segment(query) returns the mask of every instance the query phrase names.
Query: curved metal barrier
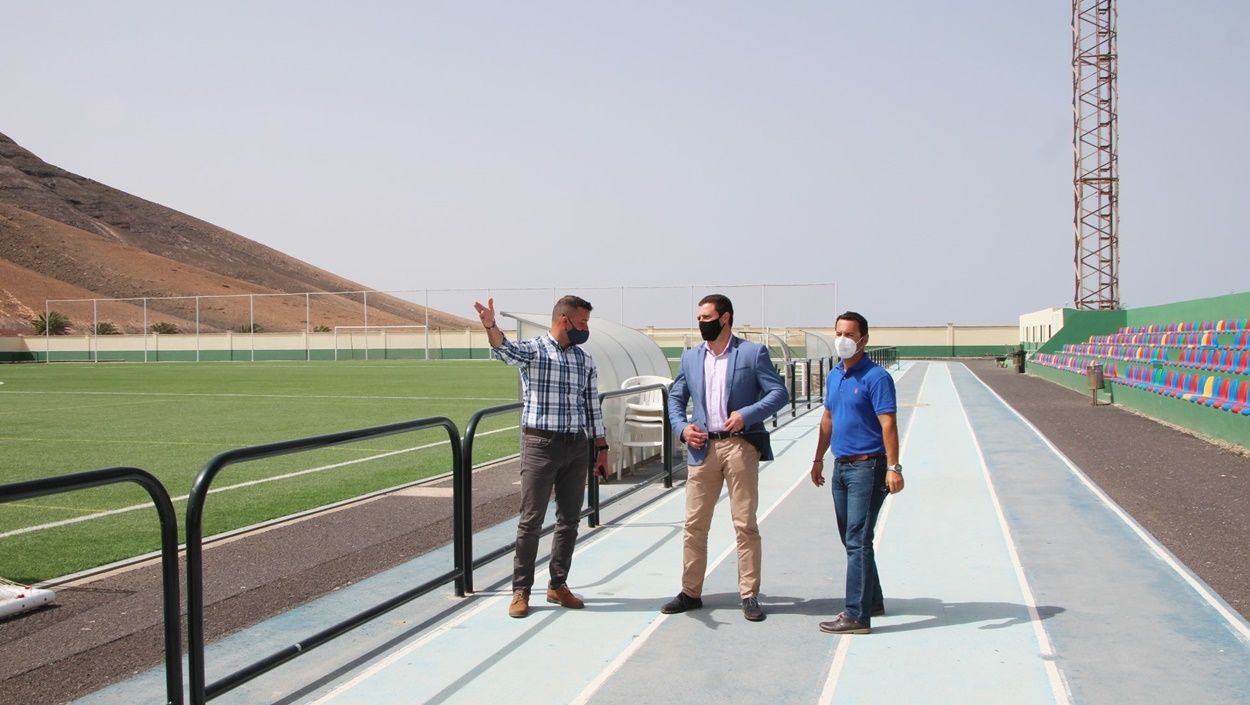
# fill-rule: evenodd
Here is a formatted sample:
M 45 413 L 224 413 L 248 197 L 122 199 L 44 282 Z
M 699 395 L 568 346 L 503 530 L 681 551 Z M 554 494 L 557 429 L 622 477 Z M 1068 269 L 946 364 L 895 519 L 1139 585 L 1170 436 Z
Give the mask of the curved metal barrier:
M 463 587 L 466 592 L 473 592 L 473 570 L 514 550 L 515 542 L 499 549 L 494 550 L 478 559 L 473 559 L 472 532 L 472 482 L 473 448 L 478 426 L 483 418 L 521 410 L 524 404 L 520 402 L 485 408 L 475 413 L 466 426 L 461 455 L 463 466 L 462 495 L 455 504 L 455 526 L 463 528 L 464 537 L 460 544 L 460 551 L 457 555 L 458 564 L 464 568 L 463 577 Z
M 672 488 L 673 467 L 673 441 L 668 409 L 669 390 L 667 385 L 661 383 L 608 391 L 598 394 L 601 406 L 604 399 L 629 396 L 651 391 L 661 391 L 661 403 L 663 411 L 662 450 L 662 460 L 664 471 L 664 487 L 668 489 Z M 602 507 L 615 503 L 642 489 L 647 484 L 640 484 L 616 495 L 606 502 L 601 502 L 599 498 L 599 485 L 598 478 L 593 471 L 593 467 L 588 467 L 589 524 L 592 528 L 600 524 L 600 511 Z
M 227 465 L 323 448 L 358 441 L 442 426 L 448 432 L 452 454 L 453 507 L 464 501 L 460 438 L 456 424 L 446 417 L 431 417 L 417 420 L 225 451 L 209 461 L 196 478 L 188 500 L 186 534 L 187 555 L 188 663 L 191 704 L 200 705 L 314 648 L 351 629 L 454 580 L 458 596 L 464 594 L 464 566 L 460 565 L 462 534 L 462 525 L 456 522 L 453 551 L 455 566 L 453 570 L 302 640 L 210 684 L 206 684 L 204 661 L 202 524 L 204 504 L 214 479 Z
M 865 350 L 866 354 L 876 363 L 886 369 L 897 366 L 899 361 L 897 347 L 891 346 L 885 346 L 881 347 L 870 347 Z
M 515 541 L 477 557 L 473 557 L 472 532 L 472 483 L 473 449 L 479 423 L 484 418 L 520 410 L 524 406 L 520 401 L 479 410 L 472 416 L 466 428 L 463 442 L 462 459 L 464 466 L 463 496 L 457 503 L 457 526 L 463 527 L 464 539 L 461 543 L 460 563 L 464 566 L 464 584 L 466 592 L 473 592 L 473 570 L 514 551 L 516 547 Z M 672 488 L 673 461 L 671 427 L 668 423 L 667 403 L 668 391 L 664 384 L 649 385 L 620 390 L 613 390 L 599 394 L 600 403 L 607 398 L 630 396 L 649 391 L 661 391 L 664 410 L 663 447 L 662 455 L 665 473 L 664 487 Z M 601 502 L 598 489 L 598 479 L 593 472 L 593 457 L 588 457 L 587 506 L 578 517 L 589 517 L 589 526 L 593 527 L 599 525 L 599 510 L 647 486 L 642 484 L 621 493 L 606 502 Z M 544 527 L 540 535 L 546 535 L 554 530 L 554 525 Z
M 125 482 L 136 482 L 148 492 L 157 510 L 161 526 L 162 558 L 161 562 L 164 624 L 164 639 L 167 705 L 183 705 L 180 619 L 179 606 L 178 547 L 177 518 L 169 495 L 158 479 L 145 470 L 129 467 L 112 467 L 22 482 L 0 485 L 0 503 L 55 494 Z

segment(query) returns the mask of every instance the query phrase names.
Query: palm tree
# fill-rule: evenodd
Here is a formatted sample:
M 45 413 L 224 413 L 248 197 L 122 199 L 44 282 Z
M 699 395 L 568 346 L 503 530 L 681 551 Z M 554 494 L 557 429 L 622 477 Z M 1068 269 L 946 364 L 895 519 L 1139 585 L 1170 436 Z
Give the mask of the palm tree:
M 30 322 L 36 335 L 67 335 L 72 326 L 70 319 L 63 314 L 57 311 L 51 311 L 46 314 L 40 314 Z

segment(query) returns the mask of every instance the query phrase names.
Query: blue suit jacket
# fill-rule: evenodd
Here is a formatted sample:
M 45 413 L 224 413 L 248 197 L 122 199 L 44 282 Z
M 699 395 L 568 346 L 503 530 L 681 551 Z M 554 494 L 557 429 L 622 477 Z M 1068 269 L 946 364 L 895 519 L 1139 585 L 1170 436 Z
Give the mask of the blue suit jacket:
M 772 454 L 764 421 L 782 408 L 789 399 L 781 377 L 772 364 L 766 347 L 731 336 L 729 347 L 726 408 L 728 414 L 738 410 L 747 425 L 743 435 L 752 440 L 760 439 L 761 460 L 772 460 Z M 688 424 L 686 412 L 688 402 L 693 400 L 692 422 L 704 431 L 708 431 L 704 376 L 704 363 L 707 352 L 706 342 L 683 353 L 678 374 L 670 389 L 668 400 L 670 422 L 679 439 Z M 696 450 L 687 445 L 689 465 L 703 464 L 707 446 Z

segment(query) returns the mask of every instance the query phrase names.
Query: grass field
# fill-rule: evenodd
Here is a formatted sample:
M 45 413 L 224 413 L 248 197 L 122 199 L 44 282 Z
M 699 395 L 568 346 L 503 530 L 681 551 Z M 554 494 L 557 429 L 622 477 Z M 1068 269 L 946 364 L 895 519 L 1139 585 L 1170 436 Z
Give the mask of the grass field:
M 516 401 L 516 371 L 501 364 L 481 361 L 372 361 L 367 362 L 319 362 L 0 365 L 0 484 L 110 466 L 136 466 L 156 475 L 174 499 L 181 533 L 185 521 L 186 497 L 199 470 L 215 455 L 229 449 L 433 416 L 449 416 L 463 433 L 470 416 L 478 409 Z M 445 430 L 439 428 L 227 467 L 216 479 L 203 517 L 206 536 L 449 471 L 452 463 Z M 0 505 L 0 576 L 23 582 L 37 582 L 159 549 L 158 521 L 145 490 L 127 483 Z M 518 433 L 517 413 L 485 419 L 481 427 L 475 445 L 474 462 L 518 452 Z M 33 527 L 89 516 L 81 522 L 30 531 Z M 137 505 L 145 508 L 104 516 L 97 514 Z

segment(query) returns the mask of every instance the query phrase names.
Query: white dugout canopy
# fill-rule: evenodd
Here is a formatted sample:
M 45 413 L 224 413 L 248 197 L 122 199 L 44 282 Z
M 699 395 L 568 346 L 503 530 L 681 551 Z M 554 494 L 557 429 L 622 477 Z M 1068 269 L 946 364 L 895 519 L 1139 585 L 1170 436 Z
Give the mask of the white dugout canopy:
M 651 338 L 635 329 L 614 321 L 592 317 L 589 322 L 590 338 L 581 347 L 593 357 L 598 371 L 599 392 L 604 392 L 620 388 L 622 382 L 631 377 L 642 375 L 652 375 L 668 378 L 672 377 L 668 362 L 662 350 Z M 533 338 L 546 334 L 551 325 L 551 314 L 501 312 L 500 315 L 517 321 L 517 335 L 519 339 Z

